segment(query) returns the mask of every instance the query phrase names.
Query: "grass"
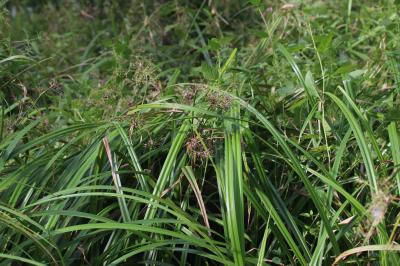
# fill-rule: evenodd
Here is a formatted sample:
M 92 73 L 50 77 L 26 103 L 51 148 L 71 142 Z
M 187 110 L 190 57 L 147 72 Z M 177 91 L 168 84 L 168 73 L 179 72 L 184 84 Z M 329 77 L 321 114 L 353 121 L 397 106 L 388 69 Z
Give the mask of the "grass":
M 0 1 L 0 216 L 0 265 L 379 265 L 395 265 L 399 258 L 399 209 L 400 175 L 399 105 L 400 79 L 399 60 L 400 28 L 397 1 L 249 1 L 71 1 Z

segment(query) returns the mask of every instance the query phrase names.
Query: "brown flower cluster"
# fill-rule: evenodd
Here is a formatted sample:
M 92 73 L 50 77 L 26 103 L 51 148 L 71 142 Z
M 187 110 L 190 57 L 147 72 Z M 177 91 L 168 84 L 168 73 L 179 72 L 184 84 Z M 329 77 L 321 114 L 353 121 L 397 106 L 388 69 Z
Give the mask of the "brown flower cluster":
M 214 109 L 218 110 L 227 111 L 230 107 L 232 103 L 232 98 L 228 95 L 221 93 L 209 93 L 207 96 L 207 100 L 211 108 Z
M 188 139 L 186 143 L 186 149 L 188 153 L 192 158 L 195 163 L 198 158 L 202 160 L 209 158 L 212 154 L 212 150 L 208 147 L 212 147 L 212 145 L 205 145 L 207 144 L 211 144 L 209 139 L 203 139 L 200 137 L 196 135 L 195 135 Z

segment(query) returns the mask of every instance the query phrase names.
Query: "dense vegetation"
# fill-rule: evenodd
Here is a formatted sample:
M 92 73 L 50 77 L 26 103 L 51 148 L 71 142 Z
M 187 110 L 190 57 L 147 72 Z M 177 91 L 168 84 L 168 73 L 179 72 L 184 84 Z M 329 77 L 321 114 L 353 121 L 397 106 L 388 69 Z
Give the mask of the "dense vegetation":
M 15 1 L 0 1 L 0 265 L 329 265 L 333 264 L 370 265 L 398 265 L 399 258 L 400 126 L 400 22 L 398 1 L 348 0 L 247 1 L 121 0 Z

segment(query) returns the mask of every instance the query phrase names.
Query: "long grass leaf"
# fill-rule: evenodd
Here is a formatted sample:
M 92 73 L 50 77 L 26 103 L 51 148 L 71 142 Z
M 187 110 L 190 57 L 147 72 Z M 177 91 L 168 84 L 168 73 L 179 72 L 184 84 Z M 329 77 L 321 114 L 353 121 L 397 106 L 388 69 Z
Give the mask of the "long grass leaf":
M 378 191 L 377 177 L 375 172 L 374 165 L 370 151 L 367 145 L 366 139 L 358 122 L 347 106 L 336 96 L 332 93 L 326 92 L 326 93 L 338 106 L 341 110 L 348 121 L 353 131 L 363 158 L 367 173 L 367 176 L 372 194 L 376 194 Z

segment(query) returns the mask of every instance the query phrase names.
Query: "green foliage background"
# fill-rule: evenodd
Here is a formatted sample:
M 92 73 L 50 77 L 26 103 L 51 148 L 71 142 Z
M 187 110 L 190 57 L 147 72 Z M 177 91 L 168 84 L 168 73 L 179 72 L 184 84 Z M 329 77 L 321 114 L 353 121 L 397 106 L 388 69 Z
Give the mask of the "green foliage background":
M 400 172 L 399 108 L 400 78 L 399 66 L 400 24 L 398 1 L 359 1 L 353 0 L 307 1 L 211 1 L 137 1 L 72 0 L 64 1 L 11 1 L 0 1 L 0 265 L 319 265 L 342 264 L 369 265 L 397 265 L 400 249 L 398 243 Z

